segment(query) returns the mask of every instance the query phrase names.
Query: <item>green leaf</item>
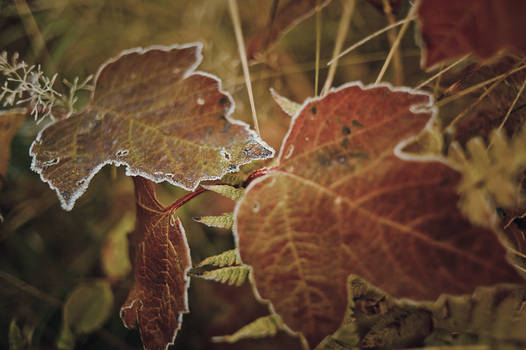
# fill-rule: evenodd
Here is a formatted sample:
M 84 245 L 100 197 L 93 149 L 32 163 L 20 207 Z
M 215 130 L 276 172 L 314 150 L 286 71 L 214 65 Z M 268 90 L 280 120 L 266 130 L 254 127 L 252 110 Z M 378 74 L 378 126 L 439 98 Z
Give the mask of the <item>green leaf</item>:
M 219 336 L 211 338 L 215 342 L 221 342 L 234 343 L 243 339 L 256 339 L 275 336 L 280 330 L 284 330 L 284 325 L 279 315 L 275 314 L 261 317 L 243 327 L 231 335 Z
M 231 213 L 224 213 L 218 216 L 210 216 L 194 217 L 193 220 L 204 224 L 210 227 L 214 227 L 227 229 L 231 229 L 233 225 L 233 214 Z
M 68 297 L 63 309 L 63 316 L 64 326 L 70 328 L 73 334 L 78 334 L 89 333 L 101 327 L 108 317 L 112 309 L 113 301 L 113 294 L 108 282 L 104 280 L 96 280 L 96 281 L 78 286 L 74 290 Z

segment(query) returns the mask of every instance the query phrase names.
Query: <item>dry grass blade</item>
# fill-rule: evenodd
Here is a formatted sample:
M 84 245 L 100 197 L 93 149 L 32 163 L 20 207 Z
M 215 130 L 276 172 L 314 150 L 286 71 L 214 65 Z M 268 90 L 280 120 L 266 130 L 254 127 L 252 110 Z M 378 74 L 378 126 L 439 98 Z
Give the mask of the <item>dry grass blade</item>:
M 391 48 L 382 68 L 375 82 L 376 84 L 381 81 L 394 54 L 397 50 L 402 38 L 406 31 L 409 25 L 410 21 L 409 19 L 412 18 L 415 11 L 414 5 L 409 11 L 406 17 L 406 19 L 395 40 Z
M 461 63 L 469 57 L 471 55 L 466 55 L 446 67 L 442 69 L 437 73 L 428 79 L 416 86 L 415 89 L 419 89 L 430 83 L 432 81 L 439 77 L 443 74 L 456 66 Z
M 237 6 L 237 0 L 229 0 L 229 7 L 239 51 L 240 58 L 242 65 L 245 81 L 249 97 L 252 114 L 253 119 L 254 127 L 258 135 L 260 136 L 260 132 L 258 122 L 255 106 L 251 82 L 246 53 L 240 20 L 238 7 Z
M 340 19 L 338 30 L 333 51 L 331 60 L 334 60 L 334 64 L 331 64 L 328 73 L 324 86 L 321 93 L 322 96 L 326 94 L 330 88 L 332 84 L 338 63 L 338 57 L 342 49 L 343 44 L 349 28 L 351 18 L 356 4 L 356 0 L 349 0 L 347 1 L 343 1 L 343 12 Z
M 336 57 L 330 60 L 326 65 L 331 65 L 335 63 L 335 60 L 340 58 L 345 55 L 369 41 L 378 36 L 391 29 L 404 24 L 404 23 L 409 22 L 415 19 L 417 17 L 409 17 L 399 21 L 391 25 L 385 27 L 375 32 L 359 41 L 352 45 L 341 53 Z

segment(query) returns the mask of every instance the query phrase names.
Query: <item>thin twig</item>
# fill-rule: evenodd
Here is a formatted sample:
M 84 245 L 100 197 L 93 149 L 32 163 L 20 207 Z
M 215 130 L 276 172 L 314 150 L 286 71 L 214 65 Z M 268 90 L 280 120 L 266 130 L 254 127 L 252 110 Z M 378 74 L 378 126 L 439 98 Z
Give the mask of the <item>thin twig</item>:
M 408 19 L 412 18 L 416 7 L 414 5 L 409 11 L 406 17 L 406 20 L 400 30 L 397 36 L 395 41 L 392 46 L 381 70 L 375 82 L 375 83 L 379 83 L 382 79 L 389 64 L 400 43 L 402 38 L 406 31 L 409 26 L 410 20 Z
M 496 81 L 507 77 L 513 74 L 526 68 L 526 63 L 505 73 L 499 75 L 480 83 L 460 91 L 453 95 L 449 97 L 443 99 L 434 104 L 438 107 L 442 106 L 455 100 L 463 96 L 479 89 L 491 83 Z
M 321 42 L 321 10 L 318 5 L 319 5 L 319 0 L 317 0 L 316 19 L 316 42 L 315 65 L 315 89 L 314 87 L 315 92 L 314 95 L 316 96 L 318 95 L 319 73 L 320 60 Z
M 417 17 L 410 17 L 399 21 L 393 24 L 383 28 L 379 30 L 364 38 L 352 45 L 341 53 L 336 57 L 330 60 L 327 64 L 328 65 L 332 65 L 335 61 L 335 60 L 340 58 L 345 55 L 362 45 L 369 41 L 377 36 L 378 36 L 391 29 L 410 21 L 414 20 Z
M 330 65 L 330 66 L 324 86 L 321 93 L 322 97 L 325 93 L 326 95 L 332 85 L 338 64 L 338 56 L 341 51 L 350 25 L 350 21 L 355 8 L 356 0 L 343 0 L 343 11 L 342 15 L 340 19 L 339 25 L 331 60 L 334 60 L 334 64 Z
M 400 50 L 395 50 L 393 57 L 394 79 L 394 83 L 397 85 L 403 85 L 403 66 L 401 58 L 401 54 Z M 397 21 L 393 13 L 391 5 L 389 0 L 382 0 L 383 5 L 383 9 L 386 16 L 389 24 L 393 24 Z M 396 38 L 397 30 L 394 28 L 386 33 L 391 47 L 394 45 Z
M 460 113 L 449 123 L 448 127 L 452 127 L 453 126 L 471 110 L 478 104 L 495 88 L 505 79 L 505 77 L 501 77 L 500 79 L 496 81 L 482 94 L 469 106 Z
M 451 69 L 462 62 L 467 59 L 470 55 L 467 55 L 463 57 L 444 68 L 440 70 L 440 71 L 428 79 L 416 86 L 415 89 L 419 89 L 426 85 L 435 79 Z
M 240 22 L 240 18 L 236 0 L 229 0 L 229 7 L 234 29 L 244 75 L 246 88 L 248 93 L 251 108 L 254 127 L 258 135 L 260 136 L 260 132 L 258 122 L 255 106 L 251 82 L 247 59 L 242 30 Z
M 509 117 L 513 109 L 518 101 L 524 90 L 526 85 L 526 79 L 525 79 L 522 84 L 514 100 L 510 106 L 503 120 L 498 129 L 499 130 L 501 130 Z

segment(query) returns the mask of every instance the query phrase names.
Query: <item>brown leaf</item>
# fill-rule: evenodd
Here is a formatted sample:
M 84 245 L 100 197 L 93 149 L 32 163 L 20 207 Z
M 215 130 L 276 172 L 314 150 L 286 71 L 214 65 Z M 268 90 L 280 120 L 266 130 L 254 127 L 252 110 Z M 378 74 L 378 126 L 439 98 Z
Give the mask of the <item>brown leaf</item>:
M 526 13 L 526 2 L 519 0 L 480 0 L 476 1 L 468 0 L 447 1 L 439 0 L 421 0 L 418 6 L 418 16 L 420 23 L 420 34 L 423 42 L 422 59 L 423 68 L 430 68 L 444 61 L 460 57 L 467 54 L 473 54 L 484 59 L 490 58 L 502 49 L 509 49 L 520 54 L 526 54 L 526 37 L 524 33 L 524 13 Z
M 189 284 L 189 280 L 185 273 L 191 268 L 190 254 L 184 230 L 179 219 L 172 218 L 170 210 L 159 203 L 156 197 L 153 182 L 139 177 L 133 177 L 136 193 L 137 222 L 135 231 L 130 239 L 134 254 L 133 253 L 135 283 L 121 309 L 121 317 L 126 327 L 131 328 L 138 327 L 145 349 L 150 350 L 167 349 L 173 342 L 182 322 L 182 313 L 188 312 L 187 291 Z
M 326 97 L 307 100 L 292 125 L 281 151 L 277 170 L 252 182 L 235 209 L 235 231 L 242 260 L 253 267 L 255 282 L 261 297 L 271 301 L 276 311 L 293 331 L 302 331 L 312 346 L 339 327 L 346 307 L 345 285 L 348 274 L 358 275 L 396 297 L 432 300 L 443 293 L 471 293 L 475 286 L 520 279 L 506 260 L 504 249 L 493 232 L 473 226 L 461 214 L 457 207 L 458 197 L 456 189 L 460 176 L 455 170 L 438 161 L 406 161 L 397 156 L 409 137 L 418 133 L 430 119 L 431 98 L 422 92 L 379 85 L 364 88 L 359 85 L 351 84 L 330 93 Z
M 8 167 L 10 155 L 11 143 L 12 139 L 18 130 L 21 126 L 25 119 L 26 111 L 22 109 L 16 109 L 12 110 L 2 111 L 0 113 L 0 175 L 5 176 Z
M 126 165 L 129 176 L 140 175 L 156 182 L 166 181 L 189 190 L 195 189 L 201 180 L 218 179 L 226 173 L 236 171 L 239 166 L 255 159 L 270 158 L 274 152 L 244 123 L 229 119 L 234 104 L 229 94 L 221 90 L 220 80 L 209 74 L 193 71 L 202 59 L 201 44 L 129 50 L 102 66 L 97 78 L 91 102 L 85 111 L 59 121 L 42 130 L 29 151 L 33 157 L 32 167 L 51 188 L 56 190 L 64 209 L 71 210 L 75 201 L 86 189 L 92 177 L 106 164 Z
M 247 55 L 249 59 L 254 59 L 257 54 L 265 52 L 273 44 L 277 41 L 287 32 L 299 23 L 314 14 L 317 7 L 321 8 L 329 4 L 331 0 L 290 0 L 285 5 L 278 9 L 276 13 L 270 15 L 269 25 L 259 31 L 249 39 L 247 46 Z

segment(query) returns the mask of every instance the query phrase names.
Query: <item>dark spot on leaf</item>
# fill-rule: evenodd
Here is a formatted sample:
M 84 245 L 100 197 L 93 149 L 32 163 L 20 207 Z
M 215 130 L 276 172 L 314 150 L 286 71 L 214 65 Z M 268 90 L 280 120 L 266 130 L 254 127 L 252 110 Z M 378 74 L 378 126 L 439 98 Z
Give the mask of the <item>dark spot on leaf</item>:
M 225 115 L 221 114 L 219 117 L 220 119 L 225 120 L 226 120 L 226 119 Z
M 504 218 L 506 215 L 506 213 L 502 208 L 498 207 L 497 206 L 496 211 L 497 215 L 501 218 Z
M 312 106 L 311 110 L 312 114 L 317 114 L 317 110 L 316 106 Z
M 331 161 L 330 160 L 327 156 L 322 154 L 318 156 L 318 161 L 320 165 L 325 167 L 330 165 Z
M 349 140 L 348 138 L 344 138 L 341 143 L 341 146 L 344 148 L 348 148 L 349 144 Z
M 342 133 L 343 135 L 347 135 L 351 134 L 351 128 L 350 130 L 349 126 L 345 125 L 342 128 Z
M 360 128 L 364 126 L 359 122 L 356 120 L 352 120 L 352 125 L 356 127 L 360 127 Z
M 222 105 L 226 105 L 229 101 L 227 97 L 223 96 L 219 101 L 220 104 Z
M 229 165 L 227 169 L 229 170 L 227 171 L 234 171 L 236 170 L 236 166 L 234 165 Z

